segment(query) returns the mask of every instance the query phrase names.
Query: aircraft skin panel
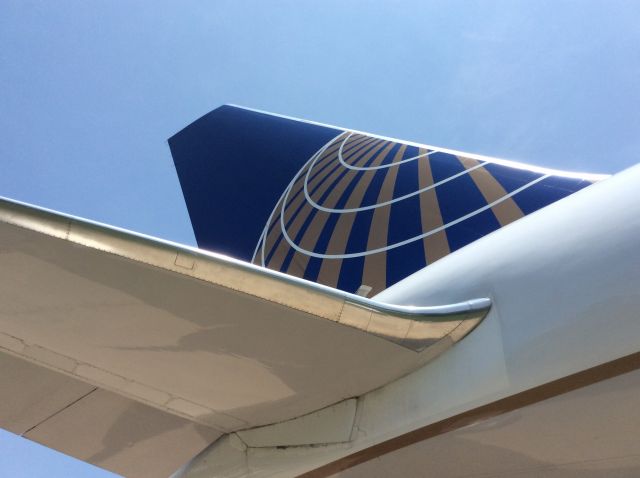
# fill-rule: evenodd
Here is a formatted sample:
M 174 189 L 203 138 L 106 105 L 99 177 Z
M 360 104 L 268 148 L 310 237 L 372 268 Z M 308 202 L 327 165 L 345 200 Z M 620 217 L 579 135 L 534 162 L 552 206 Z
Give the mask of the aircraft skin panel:
M 169 143 L 199 248 L 217 251 L 279 271 L 353 293 L 364 286 L 371 297 L 432 263 L 488 234 L 602 179 L 602 175 L 570 174 L 412 143 L 226 105 L 210 112 L 170 138 Z
M 222 433 L 209 427 L 203 426 L 102 389 L 96 390 L 23 435 L 26 438 L 129 478 L 159 476 L 168 476 L 177 470 L 182 464 L 218 438 Z
M 51 371 L 28 362 L 6 354 L 0 354 L 0 380 L 3 385 L 0 389 L 0 427 L 15 434 L 21 435 L 37 426 L 51 416 L 95 390 L 94 386 Z
M 167 476 L 175 471 L 185 462 L 221 436 L 220 432 L 101 389 L 71 377 L 0 352 L 0 422 L 0 427 L 63 453 L 130 478 L 156 476 Z
M 402 447 L 388 453 L 378 455 L 356 466 L 334 474 L 310 473 L 305 478 L 328 476 L 332 478 L 383 478 L 391 476 L 415 477 L 428 475 L 443 478 L 473 477 L 522 478 L 628 478 L 640 475 L 640 442 L 637 438 L 640 421 L 637 405 L 640 394 L 640 371 L 636 371 L 499 415 L 479 423 L 470 422 L 468 426 Z

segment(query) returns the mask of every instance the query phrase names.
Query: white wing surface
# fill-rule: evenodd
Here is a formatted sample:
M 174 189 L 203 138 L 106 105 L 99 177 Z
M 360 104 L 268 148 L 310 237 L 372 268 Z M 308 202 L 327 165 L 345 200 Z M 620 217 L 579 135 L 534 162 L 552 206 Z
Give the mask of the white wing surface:
M 417 307 L 384 304 L 225 257 L 127 232 L 2 198 L 0 210 L 0 426 L 75 457 L 128 476 L 166 476 L 225 432 L 291 419 L 375 389 L 419 367 L 468 333 L 488 313 L 489 299 L 477 299 L 447 306 Z

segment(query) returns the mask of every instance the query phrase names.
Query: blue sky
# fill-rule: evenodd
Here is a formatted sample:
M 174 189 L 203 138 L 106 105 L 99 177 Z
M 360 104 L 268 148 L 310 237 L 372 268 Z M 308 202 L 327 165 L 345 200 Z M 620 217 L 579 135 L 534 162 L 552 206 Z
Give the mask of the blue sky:
M 140 1 L 108 0 L 46 2 L 0 0 L 0 195 L 193 245 L 194 241 L 166 139 L 190 122 L 223 103 L 232 103 L 399 138 L 567 170 L 613 173 L 637 163 L 640 149 L 640 1 L 599 1 L 357 1 Z M 99 470 L 0 431 L 0 474 L 14 477 L 111 476 Z

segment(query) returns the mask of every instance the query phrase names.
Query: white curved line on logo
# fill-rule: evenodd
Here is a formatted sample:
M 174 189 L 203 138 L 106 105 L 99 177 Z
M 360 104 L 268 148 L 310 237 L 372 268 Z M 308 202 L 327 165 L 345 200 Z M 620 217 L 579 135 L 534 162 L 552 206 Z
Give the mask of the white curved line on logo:
M 405 195 L 380 203 L 354 208 L 345 208 L 341 209 L 329 208 L 320 205 L 311 198 L 308 189 L 308 182 L 310 173 L 316 161 L 314 161 L 307 172 L 304 183 L 304 194 L 307 201 L 310 204 L 315 208 L 325 212 L 334 213 L 351 213 L 374 209 L 393 204 L 434 188 L 466 174 L 487 164 L 487 161 L 481 163 L 433 184 Z
M 553 175 L 546 174 L 528 183 L 495 201 L 472 212 L 439 227 L 399 242 L 379 248 L 356 253 L 342 254 L 321 254 L 306 250 L 295 244 L 288 235 L 284 224 L 283 213 L 281 212 L 280 220 L 281 230 L 284 237 L 291 247 L 299 252 L 312 257 L 324 259 L 344 259 L 360 257 L 386 251 L 397 248 L 429 236 L 441 231 L 472 217 L 496 205 L 541 181 Z M 287 189 L 283 205 L 287 202 L 289 191 Z
M 300 174 L 311 161 L 315 162 L 316 158 L 322 155 L 327 148 L 338 138 L 346 133 L 346 131 L 344 131 L 330 140 L 321 148 L 315 153 L 309 159 L 302 167 L 290 182 L 286 189 L 285 189 L 276 203 L 260 236 L 251 260 L 252 263 L 255 259 L 259 249 L 261 250 L 261 265 L 265 267 L 265 245 L 267 232 L 278 204 L 288 192 L 293 186 Z M 286 200 L 283 204 L 286 204 Z
M 398 166 L 404 163 L 418 159 L 439 151 L 434 150 L 409 158 L 404 159 L 398 162 L 385 164 L 376 166 L 364 167 L 358 167 L 350 165 L 344 161 L 343 154 L 343 148 L 347 140 L 355 133 L 350 133 L 343 141 L 339 149 L 338 154 L 339 163 L 348 169 L 359 171 L 363 171 L 376 170 L 388 168 Z

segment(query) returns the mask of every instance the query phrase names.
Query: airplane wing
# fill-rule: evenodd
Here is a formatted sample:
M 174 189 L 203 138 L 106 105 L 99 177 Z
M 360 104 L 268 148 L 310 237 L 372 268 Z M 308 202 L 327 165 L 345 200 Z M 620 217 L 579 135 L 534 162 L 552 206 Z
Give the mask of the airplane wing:
M 0 203 L 0 352 L 0 427 L 93 464 L 127 476 L 166 476 L 224 433 L 289 419 L 370 391 L 422 365 L 468 333 L 487 314 L 490 300 L 481 298 L 458 304 L 430 307 L 410 307 L 385 304 L 215 254 L 163 241 L 1 198 Z

